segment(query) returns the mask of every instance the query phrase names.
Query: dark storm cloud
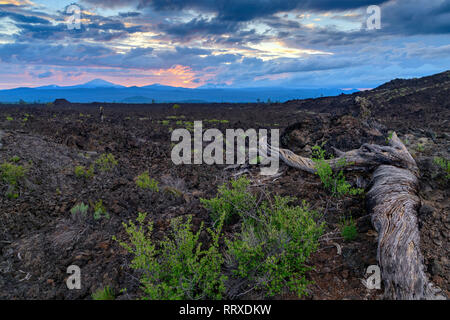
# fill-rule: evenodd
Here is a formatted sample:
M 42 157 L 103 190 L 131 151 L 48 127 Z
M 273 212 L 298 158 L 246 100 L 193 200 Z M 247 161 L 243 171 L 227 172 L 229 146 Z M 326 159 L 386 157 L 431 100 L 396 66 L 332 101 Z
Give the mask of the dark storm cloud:
M 30 16 L 25 15 L 13 12 L 4 11 L 0 11 L 0 20 L 1 18 L 5 18 L 7 17 L 18 23 L 42 24 L 47 24 L 51 23 L 48 20 L 35 16 L 30 15 Z
M 234 22 L 230 22 L 228 21 L 224 22 L 217 19 L 216 18 L 209 20 L 202 18 L 196 18 L 186 23 L 179 23 L 175 24 L 167 23 L 162 23 L 158 24 L 158 29 L 163 32 L 169 35 L 176 37 L 183 38 L 187 37 L 188 39 L 195 36 L 200 35 L 219 35 L 227 33 L 234 33 L 238 31 L 240 27 L 240 25 Z
M 115 51 L 100 45 L 86 45 L 82 44 L 78 45 L 50 45 L 43 43 L 12 43 L 0 45 L 0 61 L 8 63 L 47 65 L 76 65 L 83 64 L 83 62 L 88 65 L 91 62 L 113 54 Z
M 430 0 L 417 0 L 415 1 L 401 1 L 389 3 L 382 9 L 382 30 L 387 33 L 396 34 L 412 35 L 423 34 L 446 34 L 450 33 L 450 1 Z
M 214 1 L 208 0 L 141 0 L 137 1 L 119 0 L 84 0 L 84 2 L 93 4 L 98 6 L 113 7 L 129 6 L 131 4 L 137 4 L 138 8 L 151 8 L 158 11 L 166 11 L 190 9 L 195 9 L 200 11 L 217 13 L 220 20 L 239 21 L 248 21 L 260 17 L 271 15 L 280 12 L 291 11 L 295 9 L 313 11 L 345 10 L 358 8 L 371 5 L 376 5 L 387 2 L 387 0 L 346 0 L 342 1 L 330 0 L 242 0 L 218 0 Z
M 139 12 L 122 12 L 118 14 L 120 15 L 119 16 L 124 18 L 135 17 L 139 16 L 142 14 Z
M 95 24 L 82 25 L 80 30 L 77 29 L 69 30 L 64 22 L 56 25 L 43 25 L 21 24 L 16 25 L 20 30 L 16 36 L 16 40 L 21 41 L 46 40 L 50 39 L 55 40 L 73 39 L 82 40 L 88 40 L 89 39 L 102 42 L 103 41 L 111 41 L 116 39 L 125 38 L 130 34 L 144 30 L 139 26 L 127 28 L 121 23 L 108 23 L 103 25 Z

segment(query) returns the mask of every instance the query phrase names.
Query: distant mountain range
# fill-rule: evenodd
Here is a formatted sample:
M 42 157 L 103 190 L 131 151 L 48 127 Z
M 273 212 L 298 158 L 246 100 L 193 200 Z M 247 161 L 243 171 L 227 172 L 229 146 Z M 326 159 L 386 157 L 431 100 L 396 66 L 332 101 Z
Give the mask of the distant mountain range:
M 262 101 L 283 102 L 288 100 L 314 98 L 325 96 L 335 96 L 344 93 L 353 93 L 359 90 L 344 90 L 336 88 L 301 89 L 278 87 L 244 88 L 198 88 L 194 89 L 168 86 L 156 84 L 140 87 L 127 87 L 119 85 L 100 79 L 96 79 L 83 84 L 72 86 L 66 86 L 50 85 L 32 88 L 24 87 L 4 90 L 0 90 L 0 102 L 9 103 L 14 103 L 22 100 L 30 103 L 37 102 L 44 103 L 51 102 L 57 99 L 66 99 L 71 102 L 85 103 L 96 102 L 145 103 L 187 102 L 198 103 L 231 102 L 253 102 Z

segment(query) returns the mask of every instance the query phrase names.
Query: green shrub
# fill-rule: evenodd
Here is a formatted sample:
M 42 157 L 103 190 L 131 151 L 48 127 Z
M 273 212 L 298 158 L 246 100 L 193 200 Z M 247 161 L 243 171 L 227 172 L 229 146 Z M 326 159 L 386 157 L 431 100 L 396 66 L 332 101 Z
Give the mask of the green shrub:
M 236 266 L 234 275 L 246 279 L 250 288 L 262 290 L 269 296 L 281 293 L 285 288 L 295 293 L 300 297 L 306 294 L 306 288 L 309 283 L 305 276 L 306 271 L 311 269 L 306 263 L 311 254 L 316 250 L 319 244 L 318 239 L 323 231 L 323 225 L 316 222 L 317 212 L 309 209 L 305 202 L 300 206 L 292 206 L 288 205 L 294 198 L 276 196 L 272 202 L 268 200 L 264 201 L 258 206 L 249 211 L 243 213 L 242 231 L 235 239 L 226 241 L 229 254 L 234 259 Z
M 183 196 L 183 192 L 174 187 L 173 187 L 168 186 L 164 187 L 163 191 L 167 194 L 171 195 L 177 198 L 181 197 Z
M 108 286 L 104 287 L 106 288 L 100 289 L 99 289 L 91 295 L 92 299 L 95 300 L 113 300 L 115 299 L 115 295 L 113 290 Z
M 79 203 L 81 204 L 76 204 L 70 211 L 73 216 L 81 216 L 85 217 L 89 209 L 89 205 L 83 204 L 85 203 Z
M 6 195 L 9 200 L 13 200 L 18 199 L 19 195 L 18 193 L 14 191 L 16 189 L 11 190 L 13 191 L 8 191 L 6 194 Z
M 348 218 L 350 219 L 342 218 L 340 226 L 341 232 L 341 234 L 345 241 L 351 241 L 355 240 L 358 234 L 356 223 L 357 222 L 353 221 L 352 217 Z
M 146 226 L 144 222 L 147 214 L 139 213 L 136 226 L 132 221 L 123 225 L 129 237 L 129 242 L 119 242 L 129 253 L 133 254 L 132 268 L 143 271 L 140 281 L 145 295 L 144 299 L 171 300 L 187 299 L 192 300 L 205 299 L 221 299 L 225 289 L 224 285 L 225 277 L 221 273 L 221 266 L 223 262 L 223 257 L 219 252 L 218 243 L 221 230 L 221 225 L 214 231 L 207 229 L 213 239 L 208 249 L 204 250 L 199 240 L 200 234 L 203 228 L 203 223 L 197 233 L 191 232 L 191 216 L 184 224 L 180 218 L 171 220 L 171 233 L 157 245 L 151 239 L 153 225 L 150 221 Z
M 88 179 L 93 177 L 94 175 L 94 166 L 92 165 L 87 169 L 86 167 L 82 166 L 76 166 L 75 169 L 75 175 L 77 178 L 81 178 Z
M 94 216 L 93 216 L 95 220 L 98 220 L 104 217 L 105 218 L 109 219 L 110 217 L 104 205 L 102 200 L 99 200 L 93 205 L 94 209 Z
M 16 163 L 20 161 L 20 157 L 16 156 L 14 156 L 9 160 L 12 162 Z
M 102 172 L 110 171 L 115 168 L 118 164 L 118 162 L 115 158 L 113 154 L 109 153 L 107 154 L 102 154 L 95 162 L 95 163 L 99 168 Z
M 349 194 L 352 195 L 358 195 L 363 193 L 365 190 L 357 188 L 352 188 L 350 184 L 346 180 L 344 175 L 343 168 L 348 164 L 345 159 L 340 159 L 337 164 L 338 170 L 334 173 L 330 165 L 325 159 L 325 150 L 320 146 L 317 145 L 312 148 L 313 151 L 312 158 L 315 164 L 316 173 L 320 178 L 326 190 L 330 192 L 332 196 L 337 197 L 341 197 Z
M 14 120 L 11 116 L 7 116 L 6 119 L 8 121 L 13 121 Z
M 388 135 L 387 139 L 386 137 L 386 143 L 388 143 L 392 140 L 393 134 L 393 132 L 390 132 Z
M 2 182 L 9 185 L 14 187 L 17 186 L 19 180 L 23 178 L 25 175 L 27 170 L 22 166 L 16 165 L 6 162 L 4 162 L 4 163 L 0 165 L 0 175 Z
M 139 188 L 144 189 L 149 189 L 154 192 L 159 192 L 159 186 L 158 188 L 159 182 L 154 179 L 149 177 L 149 176 L 148 172 L 144 172 L 136 178 L 136 184 Z
M 179 109 L 180 107 L 180 105 L 176 104 L 174 104 L 172 108 L 175 110 Z
M 237 180 L 231 182 L 231 188 L 229 188 L 227 182 L 218 188 L 218 193 L 216 197 L 211 199 L 200 199 L 201 203 L 210 211 L 211 218 L 216 222 L 223 214 L 225 223 L 229 223 L 234 215 L 241 215 L 246 212 L 247 212 L 253 208 L 256 202 L 256 197 L 247 191 L 250 184 L 250 181 L 244 177 L 242 177 Z
M 450 160 L 440 157 L 435 157 L 433 161 L 433 162 L 441 168 L 446 174 L 446 179 L 450 179 Z

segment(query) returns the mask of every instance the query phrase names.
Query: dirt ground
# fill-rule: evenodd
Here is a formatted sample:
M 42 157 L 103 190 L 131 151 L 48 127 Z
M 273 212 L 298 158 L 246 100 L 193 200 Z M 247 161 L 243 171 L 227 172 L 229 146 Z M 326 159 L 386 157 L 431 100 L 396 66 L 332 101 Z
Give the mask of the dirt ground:
M 367 290 L 362 281 L 367 266 L 376 264 L 377 234 L 371 224 L 363 196 L 346 197 L 339 200 L 330 199 L 316 176 L 282 165 L 277 178 L 261 176 L 257 165 L 242 166 L 233 170 L 226 170 L 227 165 L 174 165 L 171 160 L 171 129 L 189 126 L 189 122 L 202 120 L 204 128 L 280 129 L 283 145 L 299 154 L 310 156 L 312 146 L 325 142 L 325 149 L 331 152 L 333 146 L 344 151 L 359 147 L 364 142 L 384 144 L 390 130 L 395 130 L 415 158 L 421 171 L 420 177 L 422 206 L 419 213 L 422 248 L 428 275 L 448 296 L 450 288 L 449 241 L 449 181 L 433 160 L 437 156 L 449 159 L 450 145 L 448 92 L 450 76 L 446 75 L 437 82 L 426 78 L 422 82 L 392 83 L 373 91 L 312 100 L 292 101 L 282 104 L 185 104 L 176 110 L 170 105 L 131 105 L 105 104 L 105 122 L 99 123 L 99 104 L 17 105 L 0 105 L 0 164 L 18 156 L 17 163 L 29 169 L 26 178 L 20 185 L 18 199 L 8 199 L 5 195 L 8 186 L 0 184 L 0 299 L 90 299 L 92 292 L 108 285 L 114 289 L 118 299 L 134 299 L 140 295 L 138 276 L 129 266 L 130 257 L 111 237 L 125 238 L 122 223 L 135 218 L 138 212 L 149 212 L 155 224 L 155 239 L 163 239 L 171 218 L 192 214 L 194 225 L 211 224 L 208 212 L 201 206 L 199 198 L 213 198 L 219 185 L 245 170 L 255 188 L 263 188 L 276 194 L 297 197 L 299 203 L 304 200 L 321 212 L 327 229 L 320 240 L 320 247 L 308 263 L 315 268 L 306 275 L 313 282 L 305 299 L 382 299 L 384 290 Z M 113 153 L 119 164 L 113 171 L 96 174 L 93 179 L 84 181 L 75 176 L 74 169 L 77 165 L 89 166 L 102 153 Z M 74 221 L 69 211 L 76 203 L 94 201 L 101 199 L 110 214 L 110 219 Z M 339 221 L 344 216 L 357 220 L 358 238 L 346 243 L 339 233 Z M 146 170 L 160 183 L 161 192 L 156 193 L 140 190 L 133 179 Z M 79 265 L 82 271 L 82 290 L 68 290 L 66 284 L 68 265 Z M 346 179 L 354 186 L 365 187 L 370 177 L 349 174 Z M 276 299 L 296 299 L 287 293 Z M 181 192 L 179 196 L 172 194 L 173 187 Z M 241 298 L 261 298 L 255 294 Z

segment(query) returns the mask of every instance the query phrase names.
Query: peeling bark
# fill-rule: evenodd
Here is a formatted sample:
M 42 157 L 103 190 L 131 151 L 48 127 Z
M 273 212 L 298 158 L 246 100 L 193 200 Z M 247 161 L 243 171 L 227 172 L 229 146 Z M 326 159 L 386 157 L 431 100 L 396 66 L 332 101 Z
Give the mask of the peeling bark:
M 385 299 L 445 299 L 427 278 L 424 271 L 423 257 L 420 251 L 420 238 L 417 220 L 417 212 L 421 204 L 418 194 L 419 185 L 418 178 L 418 168 L 415 161 L 394 132 L 388 146 L 365 144 L 358 149 L 344 152 L 335 149 L 338 157 L 327 161 L 333 169 L 338 169 L 338 161 L 344 159 L 351 164 L 343 170 L 357 170 L 365 172 L 373 172 L 366 198 L 368 208 L 371 215 L 373 225 L 379 235 L 377 257 L 382 274 L 385 290 Z M 289 150 L 274 148 L 268 145 L 265 140 L 261 140 L 261 147 L 271 152 L 273 156 L 278 155 L 283 162 L 292 167 L 311 173 L 315 173 L 314 163 L 311 159 L 297 155 Z

